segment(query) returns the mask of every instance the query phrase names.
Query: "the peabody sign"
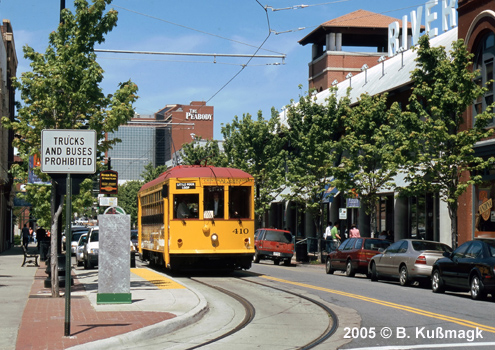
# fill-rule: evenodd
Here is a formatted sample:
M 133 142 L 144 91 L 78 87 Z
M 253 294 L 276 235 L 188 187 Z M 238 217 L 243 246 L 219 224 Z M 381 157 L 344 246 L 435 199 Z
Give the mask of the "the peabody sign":
M 212 120 L 212 114 L 200 114 L 196 111 L 198 110 L 190 109 L 190 111 L 188 112 L 186 112 L 186 119 L 189 120 Z
M 42 130 L 41 149 L 41 171 L 44 173 L 93 174 L 96 170 L 96 149 L 97 143 L 95 130 L 72 130 L 52 129 L 50 130 Z
M 401 40 L 399 40 L 400 26 L 398 21 L 391 23 L 388 28 L 388 56 L 391 57 L 398 53 L 399 48 L 407 49 L 411 46 L 417 45 L 419 40 L 421 23 L 423 12 L 422 6 L 418 6 L 417 11 L 411 11 L 411 21 L 412 39 L 410 43 L 407 42 L 407 23 L 408 25 L 407 15 L 402 17 L 402 33 Z M 456 8 L 457 0 L 442 0 L 441 5 L 441 19 L 443 31 L 448 31 L 449 29 L 457 26 L 457 15 Z M 425 29 L 428 34 L 433 37 L 438 35 L 438 28 L 432 28 L 432 22 L 437 19 L 437 12 L 433 12 L 432 8 L 438 5 L 438 0 L 430 0 L 425 3 Z

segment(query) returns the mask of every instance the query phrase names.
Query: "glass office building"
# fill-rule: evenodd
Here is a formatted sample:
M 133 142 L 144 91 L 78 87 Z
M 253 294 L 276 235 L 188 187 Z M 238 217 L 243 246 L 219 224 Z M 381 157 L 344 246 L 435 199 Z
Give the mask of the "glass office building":
M 152 163 L 154 167 L 165 164 L 165 152 L 168 141 L 167 128 L 162 128 L 150 126 L 142 126 L 126 125 L 119 127 L 118 131 L 107 135 L 109 140 L 117 138 L 123 141 L 113 146 L 113 149 L 108 151 L 107 155 L 111 160 L 111 168 L 118 172 L 119 182 L 134 180 L 143 180 L 142 175 L 145 165 Z

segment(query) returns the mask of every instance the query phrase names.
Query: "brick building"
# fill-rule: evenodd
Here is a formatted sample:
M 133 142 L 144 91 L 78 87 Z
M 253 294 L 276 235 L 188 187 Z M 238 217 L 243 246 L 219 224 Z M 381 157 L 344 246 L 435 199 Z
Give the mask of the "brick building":
M 14 192 L 12 175 L 8 173 L 10 167 L 14 162 L 14 153 L 12 145 L 14 135 L 12 130 L 6 130 L 0 126 L 0 232 L 0 252 L 9 248 L 13 243 L 13 229 L 12 216 Z M 1 27 L 2 39 L 0 45 L 0 110 L 3 116 L 7 116 L 14 121 L 15 111 L 15 91 L 11 85 L 11 79 L 16 76 L 17 64 L 17 59 L 12 24 L 7 20 L 3 20 Z
M 324 23 L 299 42 L 303 45 L 313 43 L 309 68 L 309 87 L 318 89 L 317 101 L 323 104 L 329 93 L 328 88 L 334 86 L 339 96 L 345 96 L 347 89 L 352 86 L 350 97 L 354 104 L 363 92 L 372 95 L 387 92 L 391 101 L 406 102 L 411 90 L 410 73 L 415 67 L 415 53 L 409 48 L 414 42 L 414 29 L 408 22 L 407 29 L 407 46 L 402 50 L 396 45 L 392 53 L 387 29 L 392 27 L 392 22 L 398 22 L 394 28 L 402 28 L 402 22 L 395 19 L 360 10 Z M 453 41 L 459 38 L 464 39 L 469 51 L 474 54 L 473 69 L 480 69 L 479 83 L 484 84 L 494 78 L 495 46 L 495 2 L 485 0 L 469 0 L 449 1 L 443 0 L 438 4 L 430 3 L 418 9 L 418 13 L 428 6 L 428 10 L 438 14 L 444 32 L 439 35 L 435 34 L 439 29 L 431 28 L 430 23 L 415 29 L 419 31 L 430 30 L 431 46 L 442 46 L 449 50 Z M 451 225 L 446 205 L 433 193 L 426 193 L 423 197 L 397 198 L 395 192 L 383 192 L 377 210 L 378 231 L 393 230 L 395 240 L 418 237 L 440 241 L 450 245 L 452 241 L 450 230 Z M 484 181 L 481 185 L 470 186 L 465 194 L 459 198 L 458 223 L 458 244 L 477 237 L 495 237 L 495 211 L 492 204 L 495 200 L 495 166 L 481 174 Z M 474 102 L 464 115 L 464 128 L 471 128 L 477 114 L 494 102 L 495 84 L 490 84 L 484 98 Z M 283 213 L 278 217 L 269 218 L 276 226 L 295 227 L 297 214 L 283 210 L 289 207 L 285 202 L 274 203 L 273 213 Z M 357 222 L 365 236 L 370 234 L 369 219 L 362 209 L 351 209 L 351 217 L 346 224 Z M 487 158 L 495 156 L 495 138 L 477 143 L 474 148 L 477 155 Z M 346 205 L 338 193 L 332 203 L 328 203 L 329 221 L 335 221 L 339 218 L 338 209 Z M 345 46 L 377 47 L 377 53 L 363 55 L 359 49 L 354 53 L 343 50 Z M 306 219 L 304 228 L 297 227 L 308 237 L 315 236 L 310 220 Z M 396 183 L 404 186 L 403 180 L 398 176 Z M 387 59 L 376 60 L 381 54 Z M 283 112 L 281 118 L 283 122 L 285 117 Z M 360 69 L 366 64 L 368 68 Z

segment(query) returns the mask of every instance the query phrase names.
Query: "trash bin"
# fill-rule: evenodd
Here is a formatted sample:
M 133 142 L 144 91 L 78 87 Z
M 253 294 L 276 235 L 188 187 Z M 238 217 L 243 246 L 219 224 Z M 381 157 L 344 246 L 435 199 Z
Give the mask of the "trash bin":
M 304 239 L 303 241 L 297 242 L 295 248 L 296 252 L 296 261 L 301 262 L 308 262 L 309 260 L 308 256 L 307 243 Z

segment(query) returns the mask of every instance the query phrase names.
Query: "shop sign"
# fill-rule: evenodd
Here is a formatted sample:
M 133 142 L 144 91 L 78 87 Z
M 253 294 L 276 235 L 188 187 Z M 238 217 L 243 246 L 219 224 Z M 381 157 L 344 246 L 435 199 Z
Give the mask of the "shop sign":
M 347 209 L 345 208 L 339 208 L 339 219 L 342 220 L 347 220 Z
M 479 212 L 485 221 L 486 221 L 490 218 L 492 205 L 492 200 L 491 198 L 486 201 L 482 203 L 479 207 Z
M 118 173 L 117 171 L 109 170 L 105 170 L 107 171 L 102 171 L 100 174 L 100 194 L 117 194 L 118 192 Z
M 399 52 L 399 48 L 408 49 L 407 23 L 408 25 L 407 15 L 402 17 L 402 31 L 401 40 L 399 40 L 400 29 L 400 25 L 398 21 L 392 22 L 388 27 L 388 56 L 391 57 L 395 55 Z M 442 0 L 441 5 L 441 19 L 443 31 L 448 31 L 449 29 L 457 26 L 457 15 L 456 6 L 457 0 Z M 437 12 L 432 12 L 432 8 L 438 5 L 438 0 L 429 1 L 425 2 L 425 31 L 432 37 L 438 36 L 438 28 L 432 28 L 432 24 L 437 18 Z M 418 6 L 417 11 L 411 11 L 411 18 L 412 40 L 411 46 L 414 46 L 418 44 L 420 35 L 421 23 L 423 12 L 423 6 Z
M 360 202 L 360 200 L 356 198 L 347 198 L 347 208 L 359 208 L 361 207 Z

